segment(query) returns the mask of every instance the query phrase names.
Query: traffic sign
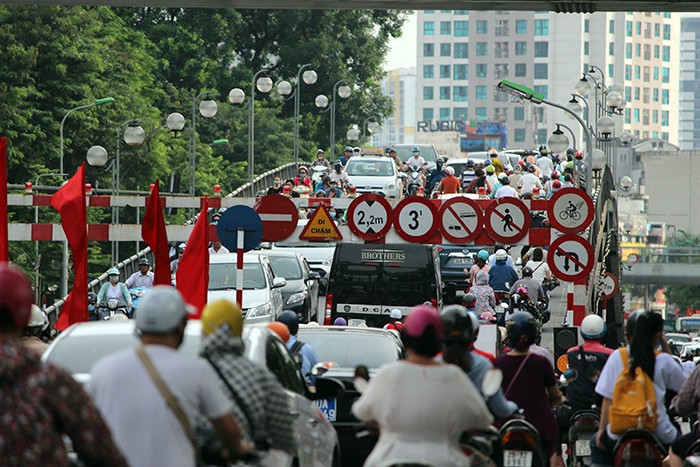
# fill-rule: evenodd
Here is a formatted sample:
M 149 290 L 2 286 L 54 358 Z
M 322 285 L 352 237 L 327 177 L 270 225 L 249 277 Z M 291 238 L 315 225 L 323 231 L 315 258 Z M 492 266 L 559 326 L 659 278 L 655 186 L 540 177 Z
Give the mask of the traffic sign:
M 449 241 L 455 243 L 467 243 L 472 241 L 481 233 L 483 226 L 484 215 L 480 206 L 473 199 L 462 197 L 456 197 L 448 200 L 443 203 L 439 211 L 439 229 L 443 236 Z
M 231 251 L 238 250 L 238 245 L 237 234 L 239 230 L 244 231 L 243 244 L 243 251 L 250 251 L 261 243 L 263 226 L 260 217 L 255 210 L 247 206 L 237 205 L 229 208 L 223 211 L 217 225 L 217 234 L 222 244 Z
M 362 239 L 371 241 L 383 238 L 387 234 L 391 227 L 391 206 L 387 200 L 383 197 L 375 194 L 363 194 L 352 201 L 348 208 L 347 217 L 348 226 L 353 233 Z
M 487 208 L 485 212 L 485 227 L 489 235 L 495 240 L 501 243 L 508 244 L 516 243 L 525 237 L 530 226 L 531 220 L 530 212 L 525 204 L 517 198 L 509 197 L 505 197 L 494 200 Z
M 330 217 L 328 209 L 325 205 L 320 205 L 316 207 L 312 216 L 308 221 L 301 234 L 298 239 L 310 241 L 337 241 L 342 240 L 342 236 L 335 222 Z
M 588 241 L 580 236 L 572 235 L 564 235 L 553 241 L 547 253 L 547 262 L 551 270 L 555 276 L 563 281 L 574 282 L 584 278 L 591 272 L 594 264 L 594 252 L 592 247 Z
M 591 223 L 594 217 L 594 206 L 591 197 L 585 192 L 576 188 L 571 187 L 558 190 L 552 197 L 547 206 L 547 210 L 548 218 L 552 226 L 559 231 L 571 234 L 579 233 L 585 230 Z
M 298 220 L 298 211 L 293 201 L 289 198 L 279 194 L 271 194 L 258 199 L 254 207 L 255 210 L 261 218 L 263 227 L 262 234 L 262 239 L 265 241 L 274 242 L 283 240 L 289 237 L 294 231 L 297 226 Z
M 598 291 L 600 292 L 602 298 L 609 299 L 615 296 L 619 290 L 619 282 L 616 276 L 610 272 L 605 272 L 603 275 L 599 276 L 597 284 Z
M 425 198 L 418 196 L 413 196 L 405 198 L 399 202 L 393 212 L 393 225 L 398 235 L 406 241 L 419 243 L 424 242 L 433 237 L 437 229 L 438 209 L 432 202 Z

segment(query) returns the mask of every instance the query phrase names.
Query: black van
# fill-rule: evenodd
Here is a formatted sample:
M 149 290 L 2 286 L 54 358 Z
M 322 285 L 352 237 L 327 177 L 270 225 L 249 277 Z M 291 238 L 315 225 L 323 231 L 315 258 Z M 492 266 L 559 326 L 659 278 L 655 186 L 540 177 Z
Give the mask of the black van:
M 381 327 L 389 322 L 389 314 L 392 309 L 400 309 L 405 316 L 412 307 L 428 302 L 437 307 L 442 305 L 442 288 L 438 250 L 434 245 L 410 244 L 368 244 L 338 243 L 336 249 L 330 276 L 326 305 L 330 308 L 330 322 L 333 323 L 337 317 L 344 317 L 351 326 L 363 323 L 373 327 Z

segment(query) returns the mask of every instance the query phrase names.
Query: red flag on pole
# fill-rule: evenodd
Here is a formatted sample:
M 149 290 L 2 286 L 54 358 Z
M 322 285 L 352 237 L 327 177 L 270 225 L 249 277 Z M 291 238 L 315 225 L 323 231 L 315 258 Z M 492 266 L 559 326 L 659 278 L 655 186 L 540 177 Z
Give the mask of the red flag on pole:
M 74 276 L 72 288 L 60 312 L 55 328 L 62 331 L 74 323 L 88 321 L 88 260 L 87 237 L 87 224 L 85 190 L 85 163 L 83 163 L 74 176 L 53 195 L 50 202 L 51 206 L 58 211 L 61 217 L 61 224 L 67 240 L 73 254 L 73 262 Z
M 159 180 L 157 179 L 149 196 L 146 201 L 146 207 L 142 225 L 142 238 L 152 250 L 155 258 L 154 273 L 154 285 L 171 285 L 171 280 L 170 267 L 169 248 L 164 218 L 162 205 L 159 194 Z
M 209 279 L 209 236 L 208 207 L 208 201 L 206 198 L 199 216 L 187 242 L 187 246 L 179 261 L 176 274 L 177 282 L 177 287 L 186 302 L 193 306 L 197 307 L 197 315 L 190 318 L 199 319 L 203 308 L 207 301 L 207 294 Z
M 8 218 L 7 179 L 7 165 L 6 142 L 6 137 L 3 136 L 0 140 L 0 263 L 9 261 Z

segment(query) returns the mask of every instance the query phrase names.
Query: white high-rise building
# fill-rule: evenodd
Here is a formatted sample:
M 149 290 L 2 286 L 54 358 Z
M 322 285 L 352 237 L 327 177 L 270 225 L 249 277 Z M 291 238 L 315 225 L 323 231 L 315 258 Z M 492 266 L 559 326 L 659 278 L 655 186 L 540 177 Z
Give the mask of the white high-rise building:
M 680 103 L 680 120 L 679 125 L 680 129 L 679 144 L 681 150 L 691 150 L 700 148 L 700 41 L 700 17 L 684 17 L 681 21 L 681 40 L 680 83 L 681 92 Z
M 624 86 L 625 115 L 614 115 L 617 135 L 626 129 L 637 139 L 660 138 L 676 144 L 678 140 L 679 69 L 670 65 L 679 61 L 680 15 L 668 13 L 630 13 L 558 14 L 550 12 L 501 11 L 426 11 L 418 12 L 416 113 L 417 129 L 429 127 L 425 121 L 444 120 L 502 120 L 508 127 L 508 148 L 529 148 L 545 143 L 558 122 L 569 126 L 577 136 L 577 147 L 583 147 L 580 125 L 560 110 L 549 106 L 515 102 L 507 95 L 497 90 L 496 86 L 503 78 L 527 86 L 545 95 L 548 100 L 563 105 L 568 104 L 578 80 L 593 67 L 602 70 L 591 73 L 600 86 L 598 98 L 602 102 L 602 87 L 618 83 Z M 595 90 L 587 98 L 590 106 L 590 124 L 595 127 Z
M 393 100 L 393 111 L 389 118 L 383 122 L 380 132 L 372 137 L 372 146 L 386 147 L 396 143 L 414 143 L 416 128 L 415 122 L 416 108 L 416 67 L 402 68 L 388 71 L 387 76 L 382 82 L 383 93 Z

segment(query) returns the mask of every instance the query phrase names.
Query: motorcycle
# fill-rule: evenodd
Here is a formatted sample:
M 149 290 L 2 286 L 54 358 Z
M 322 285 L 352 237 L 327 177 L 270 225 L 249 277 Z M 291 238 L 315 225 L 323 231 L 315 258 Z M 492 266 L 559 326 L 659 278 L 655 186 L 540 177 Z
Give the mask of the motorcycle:
M 568 442 L 568 465 L 572 467 L 581 467 L 591 465 L 590 454 L 591 456 L 590 440 L 596 436 L 599 426 L 600 416 L 598 412 L 594 407 L 590 409 L 576 411 L 571 417 L 569 421 Z
M 624 432 L 616 444 L 614 449 L 615 455 L 614 466 L 619 467 L 648 466 L 660 466 L 667 453 L 666 449 L 663 444 L 654 433 L 646 430 L 638 429 L 631 429 Z
M 550 462 L 546 459 L 538 430 L 521 416 L 514 418 L 508 421 L 501 427 L 500 432 L 501 441 L 500 446 L 503 453 L 503 458 L 499 465 L 506 467 L 518 467 L 522 466 L 539 467 L 546 467 Z
M 138 309 L 140 301 L 148 292 L 150 289 L 143 287 L 135 287 L 130 289 L 130 293 L 132 300 L 132 308 L 131 312 L 132 318 Z
M 419 188 L 422 187 L 422 168 L 415 166 L 417 167 L 410 167 L 408 171 L 408 175 L 405 184 L 405 190 L 407 196 L 416 196 Z
M 97 312 L 97 320 L 108 320 L 112 319 L 115 315 L 120 314 L 124 315 L 128 318 L 132 318 L 128 310 L 126 302 L 123 300 L 115 298 L 109 298 L 106 302 L 102 302 L 98 305 Z

